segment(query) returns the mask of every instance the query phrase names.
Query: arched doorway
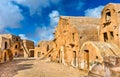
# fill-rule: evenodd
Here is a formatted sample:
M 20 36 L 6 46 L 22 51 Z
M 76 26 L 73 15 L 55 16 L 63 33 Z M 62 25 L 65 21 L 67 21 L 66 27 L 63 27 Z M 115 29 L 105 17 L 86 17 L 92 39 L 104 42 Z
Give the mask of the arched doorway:
M 75 67 L 77 65 L 76 56 L 76 51 L 73 51 L 73 63 Z
M 15 45 L 15 49 L 19 48 L 18 47 L 18 45 Z
M 15 56 L 17 56 L 17 52 L 15 52 Z
M 7 49 L 8 48 L 8 44 L 9 43 L 5 42 L 5 47 L 4 45 L 5 48 L 3 49 Z
M 38 52 L 38 57 L 42 56 L 41 55 L 41 52 Z
M 89 50 L 84 50 L 84 58 L 86 62 L 85 67 L 87 69 L 89 69 Z

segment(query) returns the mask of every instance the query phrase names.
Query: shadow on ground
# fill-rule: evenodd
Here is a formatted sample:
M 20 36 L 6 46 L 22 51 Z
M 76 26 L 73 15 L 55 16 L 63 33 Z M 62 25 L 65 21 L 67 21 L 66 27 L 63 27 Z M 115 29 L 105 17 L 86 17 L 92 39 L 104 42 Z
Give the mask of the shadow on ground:
M 31 61 L 35 59 L 14 59 L 13 61 L 5 63 L 1 63 L 0 66 L 0 77 L 12 77 L 18 73 L 18 71 L 24 70 L 32 68 L 33 64 L 22 64 L 22 62 L 30 60 L 28 61 L 32 60 Z

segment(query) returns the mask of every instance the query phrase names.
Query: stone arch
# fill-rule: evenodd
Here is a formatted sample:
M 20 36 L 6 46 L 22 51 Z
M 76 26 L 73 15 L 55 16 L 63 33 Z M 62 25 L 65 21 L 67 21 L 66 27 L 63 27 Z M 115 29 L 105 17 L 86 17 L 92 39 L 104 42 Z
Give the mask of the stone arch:
M 2 53 L 2 61 L 5 62 L 13 60 L 13 54 L 11 50 L 9 49 L 5 50 L 3 50 Z
M 90 42 L 85 42 L 82 46 L 79 54 L 80 60 L 79 64 L 82 69 L 84 69 L 91 70 L 91 69 L 94 64 L 99 64 L 97 63 L 103 64 L 104 60 L 103 58 L 109 55 L 110 56 L 119 56 L 120 54 L 119 50 L 120 52 L 120 50 L 118 46 L 114 44 L 110 43 L 102 42 L 94 42 L 90 41 L 92 42 L 88 41 Z
M 16 43 L 13 45 L 14 49 L 19 49 L 20 48 L 20 44 L 18 43 Z

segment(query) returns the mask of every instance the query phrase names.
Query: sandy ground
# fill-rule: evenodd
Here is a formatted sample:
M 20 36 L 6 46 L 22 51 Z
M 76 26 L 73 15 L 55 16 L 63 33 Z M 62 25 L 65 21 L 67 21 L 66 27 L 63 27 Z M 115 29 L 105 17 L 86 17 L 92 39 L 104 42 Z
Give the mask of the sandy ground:
M 26 59 L 16 59 L 11 62 L 6 63 L 2 64 L 0 64 L 0 77 L 83 77 L 84 72 L 80 71 L 79 70 L 72 67 L 63 65 L 61 64 L 50 62 L 47 60 L 42 60 Z

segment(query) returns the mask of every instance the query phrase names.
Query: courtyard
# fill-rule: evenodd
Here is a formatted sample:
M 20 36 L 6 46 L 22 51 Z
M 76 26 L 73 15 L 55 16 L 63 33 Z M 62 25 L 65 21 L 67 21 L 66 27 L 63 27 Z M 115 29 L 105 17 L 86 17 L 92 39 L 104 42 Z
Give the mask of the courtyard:
M 15 59 L 11 62 L 9 62 L 4 64 L 0 64 L 0 77 L 83 77 L 84 74 L 85 73 L 81 71 L 70 66 L 65 66 L 65 65 L 52 62 L 51 63 L 48 59 L 44 60 L 36 60 L 32 58 L 25 59 L 21 58 L 16 58 L 18 59 Z

